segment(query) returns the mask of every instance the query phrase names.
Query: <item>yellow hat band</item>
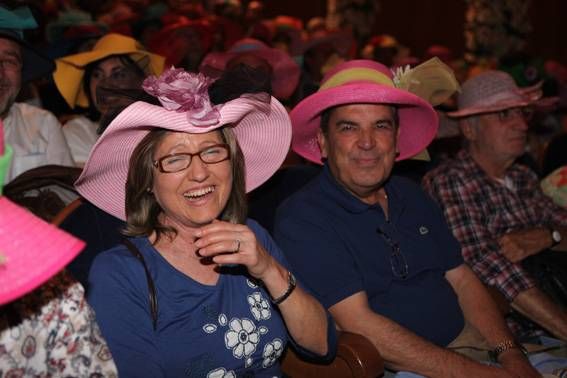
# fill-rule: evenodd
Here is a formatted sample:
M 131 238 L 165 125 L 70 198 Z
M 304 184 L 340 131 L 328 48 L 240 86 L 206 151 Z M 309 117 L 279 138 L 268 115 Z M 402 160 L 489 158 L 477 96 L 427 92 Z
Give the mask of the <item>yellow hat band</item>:
M 320 90 L 331 88 L 342 85 L 346 83 L 355 82 L 366 81 L 388 86 L 393 87 L 395 86 L 391 78 L 384 74 L 376 70 L 365 68 L 351 68 L 340 72 L 334 75 L 321 85 Z

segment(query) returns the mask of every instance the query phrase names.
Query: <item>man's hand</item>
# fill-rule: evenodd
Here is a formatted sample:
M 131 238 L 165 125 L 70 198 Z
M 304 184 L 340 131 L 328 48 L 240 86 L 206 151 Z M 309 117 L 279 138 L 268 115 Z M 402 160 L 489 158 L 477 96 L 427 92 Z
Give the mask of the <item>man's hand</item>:
M 528 360 L 524 354 L 518 349 L 514 348 L 504 352 L 499 356 L 499 360 L 503 368 L 514 377 L 525 378 L 541 378 L 541 374 L 534 369 L 530 364 Z
M 547 228 L 532 228 L 523 230 L 510 232 L 501 237 L 498 241 L 500 245 L 502 254 L 511 262 L 516 263 L 521 261 L 529 256 L 536 254 L 549 247 L 552 245 L 551 235 Z

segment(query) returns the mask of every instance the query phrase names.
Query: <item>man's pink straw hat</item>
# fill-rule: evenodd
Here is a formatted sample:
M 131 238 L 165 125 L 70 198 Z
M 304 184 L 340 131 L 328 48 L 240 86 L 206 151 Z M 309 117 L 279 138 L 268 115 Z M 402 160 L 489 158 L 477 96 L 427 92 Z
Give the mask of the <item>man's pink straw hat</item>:
M 460 118 L 478 114 L 490 113 L 513 108 L 532 106 L 541 107 L 547 107 L 552 105 L 557 102 L 558 98 L 554 97 L 546 98 L 542 99 L 541 83 L 529 87 L 519 88 L 512 77 L 508 73 L 501 71 L 490 70 L 477 75 L 466 81 L 462 86 L 462 91 L 458 98 L 458 110 L 446 114 L 450 117 Z
M 352 60 L 338 65 L 327 73 L 323 79 L 319 91 L 301 101 L 290 113 L 293 129 L 292 150 L 308 160 L 322 165 L 321 153 L 317 140 L 317 131 L 320 127 L 321 114 L 324 110 L 337 106 L 351 104 L 378 104 L 391 105 L 398 108 L 400 132 L 398 140 L 398 154 L 397 161 L 412 157 L 422 151 L 435 137 L 438 127 L 438 118 L 436 113 L 429 103 L 415 95 L 407 91 L 395 87 L 391 71 L 383 65 L 377 62 L 369 60 Z
M 284 107 L 274 97 L 264 96 L 269 102 L 254 95 L 246 95 L 217 106 L 212 106 L 206 93 L 208 86 L 208 80 L 203 74 L 192 74 L 179 69 L 169 69 L 158 78 L 152 77 L 144 82 L 144 89 L 154 95 L 149 89 L 156 86 L 167 85 L 168 77 L 176 81 L 173 84 L 182 82 L 198 88 L 194 94 L 189 90 L 171 89 L 169 98 L 161 91 L 158 96 L 162 106 L 153 105 L 145 102 L 135 102 L 122 111 L 110 124 L 96 143 L 75 186 L 81 195 L 103 210 L 125 221 L 125 189 L 130 159 L 135 148 L 150 131 L 159 128 L 177 132 L 196 133 L 204 133 L 226 126 L 231 127 L 236 137 L 245 159 L 246 175 L 246 192 L 251 191 L 263 183 L 277 171 L 288 153 L 291 140 L 291 126 L 289 117 Z M 190 105 L 184 107 L 183 101 Z

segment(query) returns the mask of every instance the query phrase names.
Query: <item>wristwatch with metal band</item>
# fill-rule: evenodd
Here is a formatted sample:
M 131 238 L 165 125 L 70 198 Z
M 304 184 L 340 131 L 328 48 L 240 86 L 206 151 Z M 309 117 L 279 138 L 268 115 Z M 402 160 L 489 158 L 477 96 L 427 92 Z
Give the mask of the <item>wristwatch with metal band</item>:
M 488 352 L 489 357 L 490 361 L 497 363 L 499 362 L 498 359 L 501 354 L 511 349 L 519 349 L 525 356 L 529 355 L 525 347 L 519 343 L 513 340 L 508 339 L 501 342 L 496 345 L 494 349 Z

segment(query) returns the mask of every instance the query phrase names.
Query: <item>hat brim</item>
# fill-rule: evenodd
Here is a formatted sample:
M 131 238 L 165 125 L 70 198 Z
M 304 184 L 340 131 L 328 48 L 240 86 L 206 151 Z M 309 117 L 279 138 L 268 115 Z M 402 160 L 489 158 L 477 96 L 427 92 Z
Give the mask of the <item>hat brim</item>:
M 289 150 L 291 139 L 291 124 L 285 108 L 273 97 L 268 105 L 251 97 L 241 97 L 224 104 L 220 108 L 220 118 L 217 124 L 205 127 L 192 125 L 188 120 L 186 113 L 173 111 L 143 102 L 137 102 L 129 106 L 116 117 L 101 136 L 93 148 L 81 175 L 74 185 L 81 195 L 101 209 L 120 219 L 125 220 L 125 192 L 130 158 L 137 145 L 153 129 L 160 128 L 172 131 L 191 133 L 205 133 L 227 125 L 232 128 L 243 153 L 246 167 L 246 192 L 251 191 L 263 183 L 276 172 L 283 162 Z
M 71 108 L 76 106 L 89 107 L 89 100 L 83 88 L 83 81 L 85 68 L 88 64 L 116 55 L 127 55 L 137 61 L 145 57 L 149 57 L 150 63 L 149 69 L 151 74 L 159 75 L 163 71 L 165 63 L 165 58 L 159 55 L 130 47 L 107 50 L 95 50 L 65 57 L 56 60 L 56 69 L 53 74 L 53 78 L 56 85 L 61 94 Z
M 200 71 L 206 74 L 210 74 L 212 69 L 218 72 L 224 71 L 228 62 L 237 56 L 245 54 L 251 54 L 267 61 L 272 69 L 272 78 L 271 82 L 273 94 L 276 98 L 284 99 L 289 98 L 299 83 L 300 73 L 300 69 L 296 62 L 287 54 L 281 50 L 269 48 L 257 49 L 235 52 L 213 52 L 206 55 L 200 66 Z
M 543 109 L 547 110 L 557 104 L 560 99 L 557 97 L 543 97 L 543 92 L 541 89 L 543 82 L 543 80 L 533 85 L 527 87 L 517 88 L 511 95 L 511 97 L 505 100 L 493 101 L 489 98 L 484 100 L 482 105 L 465 107 L 451 112 L 446 113 L 448 117 L 455 118 L 462 118 L 470 116 L 496 112 L 513 108 L 532 106 L 538 109 Z
M 435 137 L 438 127 L 438 117 L 433 108 L 424 100 L 406 91 L 383 85 L 371 83 L 351 83 L 319 91 L 300 102 L 290 113 L 293 129 L 292 149 L 307 160 L 322 165 L 321 151 L 317 141 L 317 131 L 320 127 L 321 113 L 325 110 L 337 106 L 351 104 L 379 104 L 396 106 L 398 110 L 400 129 L 398 141 L 398 148 L 399 154 L 396 160 L 402 160 L 415 156 L 428 146 Z
M 39 52 L 24 40 L 12 34 L 5 30 L 0 30 L 0 38 L 7 38 L 17 43 L 21 46 L 23 66 L 22 67 L 21 80 L 25 83 L 47 76 L 55 70 L 55 64 L 53 60 L 44 55 Z
M 0 197 L 0 250 L 5 259 L 4 263 L 0 267 L 0 305 L 10 302 L 34 290 L 65 267 L 83 248 L 85 243 L 69 234 L 46 222 L 4 197 Z

